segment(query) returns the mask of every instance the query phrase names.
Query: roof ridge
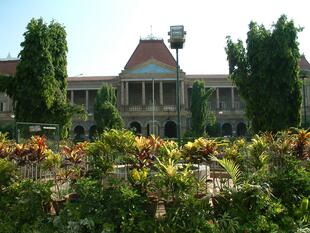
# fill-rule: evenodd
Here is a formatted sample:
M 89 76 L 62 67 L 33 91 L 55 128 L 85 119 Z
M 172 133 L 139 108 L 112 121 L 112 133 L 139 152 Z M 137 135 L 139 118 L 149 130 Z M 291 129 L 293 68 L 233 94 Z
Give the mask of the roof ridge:
M 125 66 L 125 69 L 129 69 L 134 67 L 152 58 L 161 62 L 167 65 L 174 66 L 176 65 L 176 62 L 174 58 L 169 50 L 165 44 L 163 39 L 154 39 L 146 40 L 140 39 L 138 44 Z

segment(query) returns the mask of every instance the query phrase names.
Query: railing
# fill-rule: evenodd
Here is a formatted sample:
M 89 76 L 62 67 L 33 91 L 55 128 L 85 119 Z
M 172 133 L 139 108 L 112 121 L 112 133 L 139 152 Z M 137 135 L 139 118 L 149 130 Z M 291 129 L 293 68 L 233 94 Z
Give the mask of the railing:
M 128 109 L 128 111 L 142 111 L 142 106 L 129 106 Z
M 167 105 L 163 106 L 163 111 L 176 111 L 176 106 L 174 105 Z
M 43 168 L 39 165 L 35 164 L 30 164 L 26 165 L 18 167 L 19 172 L 22 178 L 32 179 L 33 180 L 52 179 L 53 175 L 51 171 L 42 169 Z
M 217 106 L 215 102 L 208 102 L 208 109 L 211 111 L 222 111 L 220 110 L 229 111 L 240 111 L 240 112 L 245 110 L 245 104 L 243 102 L 237 101 L 234 102 L 234 104 L 233 108 L 231 102 L 227 101 L 220 101 L 219 104 L 219 109 Z
M 160 111 L 176 111 L 176 106 L 174 105 L 153 106 L 151 105 L 141 106 L 143 105 L 131 105 L 133 106 L 129 106 L 126 108 L 125 109 L 130 112 L 134 112 L 143 111 L 152 112 L 153 110 L 157 112 Z
M 200 182 L 203 181 L 206 185 L 207 190 L 213 194 L 217 193 L 222 190 L 226 187 L 232 187 L 233 185 L 232 179 L 230 177 L 227 173 L 218 163 L 210 160 L 207 164 L 203 163 L 204 164 L 193 164 L 193 174 Z M 35 180 L 51 180 L 55 178 L 53 172 L 46 170 L 42 169 L 41 165 L 35 164 L 27 164 L 29 165 L 19 166 L 19 172 L 21 177 L 30 179 Z M 114 170 L 110 173 L 116 178 L 127 180 L 130 173 L 130 169 L 131 165 L 129 164 L 125 164 L 121 165 L 114 165 Z M 87 172 L 90 168 L 88 162 L 84 161 L 81 165 Z

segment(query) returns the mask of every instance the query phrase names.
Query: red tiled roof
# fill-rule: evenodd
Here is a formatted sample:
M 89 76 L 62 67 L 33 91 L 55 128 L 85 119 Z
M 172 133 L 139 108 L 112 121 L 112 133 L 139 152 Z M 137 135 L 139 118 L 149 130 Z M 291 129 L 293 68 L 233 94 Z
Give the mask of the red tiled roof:
M 5 60 L 1 61 L 0 59 L 0 74 L 9 75 L 15 75 L 16 71 L 17 63 L 18 65 L 19 61 L 18 59 L 16 60 Z
M 310 70 L 310 65 L 308 61 L 307 60 L 304 55 L 301 55 L 300 62 L 300 69 L 303 70 Z
M 78 81 L 76 82 L 81 81 L 107 81 L 112 80 L 118 76 L 82 76 L 80 77 L 68 77 L 68 81 Z
M 141 40 L 133 53 L 130 58 L 125 67 L 125 69 L 129 69 L 150 59 L 153 58 L 165 64 L 172 66 L 176 66 L 176 62 L 174 58 L 164 43 L 163 40 L 154 40 L 150 39 L 152 40 Z
M 212 79 L 210 78 L 214 79 L 212 78 L 217 79 L 227 79 L 229 75 L 227 74 L 196 74 L 192 75 L 187 75 L 185 76 L 189 79 Z

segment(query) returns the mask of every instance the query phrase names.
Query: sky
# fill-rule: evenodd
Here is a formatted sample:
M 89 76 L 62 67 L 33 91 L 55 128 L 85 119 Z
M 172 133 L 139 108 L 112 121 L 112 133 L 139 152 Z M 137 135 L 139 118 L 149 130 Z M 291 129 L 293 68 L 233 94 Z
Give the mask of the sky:
M 30 19 L 42 17 L 47 24 L 53 19 L 64 25 L 67 33 L 68 53 L 68 76 L 91 76 L 96 75 L 103 76 L 118 75 L 124 68 L 131 55 L 139 43 L 140 38 L 144 38 L 151 34 L 164 40 L 165 44 L 169 47 L 167 34 L 171 25 L 184 25 L 187 34 L 184 48 L 179 51 L 179 65 L 188 74 L 228 74 L 228 64 L 225 51 L 226 36 L 231 36 L 233 40 L 241 39 L 245 41 L 250 21 L 254 21 L 260 24 L 264 24 L 266 28 L 270 28 L 282 14 L 286 14 L 289 20 L 294 20 L 296 26 L 304 27 L 303 31 L 298 34 L 300 53 L 305 55 L 310 62 L 310 15 L 307 0 L 172 0 L 25 0 L 0 0 L 0 58 L 6 58 L 9 52 L 12 57 L 17 57 L 21 49 L 20 44 L 24 39 L 23 34 Z M 175 57 L 175 50 L 170 51 Z

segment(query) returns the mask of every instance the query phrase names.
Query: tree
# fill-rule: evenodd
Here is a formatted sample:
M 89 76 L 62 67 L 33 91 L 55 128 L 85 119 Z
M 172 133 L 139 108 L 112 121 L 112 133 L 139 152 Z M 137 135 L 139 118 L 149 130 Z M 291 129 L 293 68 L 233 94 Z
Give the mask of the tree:
M 227 38 L 227 44 L 226 51 L 229 64 L 229 69 L 230 77 L 236 85 L 241 96 L 246 101 L 246 115 L 251 122 L 252 126 L 252 130 L 256 133 L 260 131 L 271 131 L 275 132 L 293 126 L 298 126 L 300 123 L 301 91 L 301 86 L 299 78 L 299 61 L 300 57 L 297 39 L 297 33 L 302 29 L 296 28 L 293 21 L 289 21 L 283 14 L 273 26 L 272 30 L 268 30 L 262 25 L 258 25 L 254 22 L 249 23 L 249 31 L 247 35 L 247 48 L 244 48 L 242 41 L 238 40 L 238 43 L 233 43 L 230 37 Z
M 103 84 L 103 85 L 99 91 L 96 96 L 94 107 L 94 119 L 97 125 L 97 127 L 98 131 L 102 131 L 106 129 L 120 129 L 124 127 L 124 124 L 122 119 L 116 107 L 116 97 L 114 88 L 111 85 L 107 84 Z
M 19 55 L 20 61 L 17 68 L 15 77 L 1 77 L 0 81 L 3 85 L 1 89 L 4 89 L 13 100 L 15 116 L 17 121 L 34 122 L 55 123 L 60 124 L 61 138 L 67 137 L 71 124 L 71 118 L 74 113 L 82 113 L 81 108 L 75 107 L 69 104 L 66 97 L 67 77 L 67 63 L 66 58 L 67 50 L 66 33 L 63 26 L 53 21 L 48 25 L 44 23 L 42 18 L 38 19 L 32 19 L 27 26 L 27 30 L 24 34 L 24 40 L 21 44 L 22 49 Z
M 214 114 L 208 111 L 208 99 L 213 92 L 213 89 L 208 89 L 210 90 L 206 91 L 204 86 L 204 82 L 200 81 L 195 81 L 192 90 L 191 105 L 190 109 L 192 114 L 192 134 L 197 137 L 202 136 L 205 134 L 206 127 L 207 123 L 209 125 L 213 125 L 215 121 Z
M 67 57 L 66 55 L 68 50 L 66 40 L 66 32 L 63 26 L 60 24 L 54 21 L 52 21 L 48 26 L 50 42 L 50 47 L 49 49 L 52 57 L 52 61 L 54 68 L 55 78 L 58 82 L 59 83 L 59 87 L 62 93 L 66 93 L 67 87 Z

